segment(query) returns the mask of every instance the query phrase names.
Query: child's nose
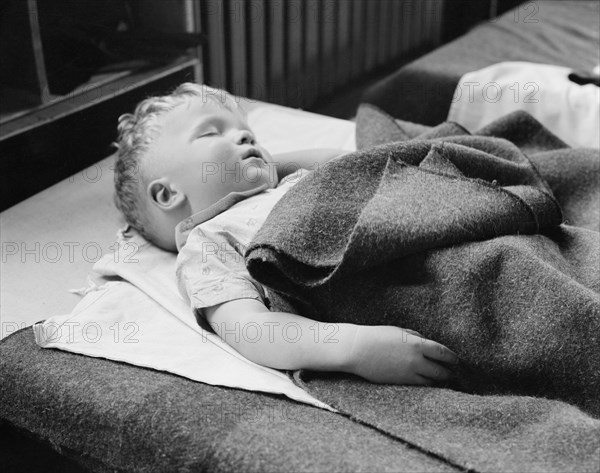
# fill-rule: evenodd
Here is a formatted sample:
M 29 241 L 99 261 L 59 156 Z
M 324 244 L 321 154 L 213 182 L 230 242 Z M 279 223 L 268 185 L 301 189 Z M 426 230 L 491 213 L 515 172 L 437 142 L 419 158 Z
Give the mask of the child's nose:
M 253 134 L 248 130 L 240 130 L 236 138 L 237 144 L 249 144 L 254 145 L 255 143 L 255 139 Z

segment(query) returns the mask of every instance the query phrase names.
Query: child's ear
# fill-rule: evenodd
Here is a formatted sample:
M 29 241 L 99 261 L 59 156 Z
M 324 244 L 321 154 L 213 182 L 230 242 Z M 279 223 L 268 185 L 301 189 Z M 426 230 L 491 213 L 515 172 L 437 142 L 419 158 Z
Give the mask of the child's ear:
M 147 191 L 151 202 L 162 210 L 169 210 L 174 209 L 186 202 L 186 196 L 171 185 L 168 180 L 163 178 L 153 180 L 148 186 Z

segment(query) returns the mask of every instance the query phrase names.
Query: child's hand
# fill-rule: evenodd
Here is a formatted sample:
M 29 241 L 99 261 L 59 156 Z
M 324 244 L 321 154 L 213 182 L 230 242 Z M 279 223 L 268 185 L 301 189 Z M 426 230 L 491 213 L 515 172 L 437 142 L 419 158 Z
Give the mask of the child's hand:
M 444 381 L 452 376 L 452 371 L 441 363 L 455 364 L 459 361 L 456 354 L 441 344 L 426 339 L 413 331 L 391 326 L 359 326 L 353 343 L 347 370 L 368 380 L 376 383 L 399 384 L 410 384 L 431 385 L 438 381 Z

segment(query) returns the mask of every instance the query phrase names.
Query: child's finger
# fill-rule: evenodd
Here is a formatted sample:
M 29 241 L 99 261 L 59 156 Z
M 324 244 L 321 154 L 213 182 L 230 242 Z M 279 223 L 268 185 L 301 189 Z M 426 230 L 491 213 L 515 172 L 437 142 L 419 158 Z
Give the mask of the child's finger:
M 423 346 L 423 354 L 428 358 L 437 361 L 441 361 L 447 363 L 454 364 L 458 363 L 459 359 L 457 355 L 451 350 L 445 346 L 431 340 L 427 340 Z
M 416 374 L 414 378 L 414 381 L 410 384 L 420 385 L 424 385 L 431 386 L 435 385 L 436 381 L 418 374 Z
M 436 381 L 443 381 L 449 379 L 453 374 L 449 369 L 439 364 L 430 361 L 425 359 L 423 364 L 416 369 L 417 374 L 429 379 Z

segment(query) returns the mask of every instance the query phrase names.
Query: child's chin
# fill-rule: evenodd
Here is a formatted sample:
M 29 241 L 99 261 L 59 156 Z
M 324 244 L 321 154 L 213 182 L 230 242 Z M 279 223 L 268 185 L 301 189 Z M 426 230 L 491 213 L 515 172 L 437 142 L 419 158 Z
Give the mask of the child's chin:
M 249 158 L 247 163 L 243 170 L 243 179 L 250 183 L 259 185 L 257 184 L 264 182 L 269 182 L 270 180 L 268 175 L 269 169 L 265 162 L 259 158 Z

